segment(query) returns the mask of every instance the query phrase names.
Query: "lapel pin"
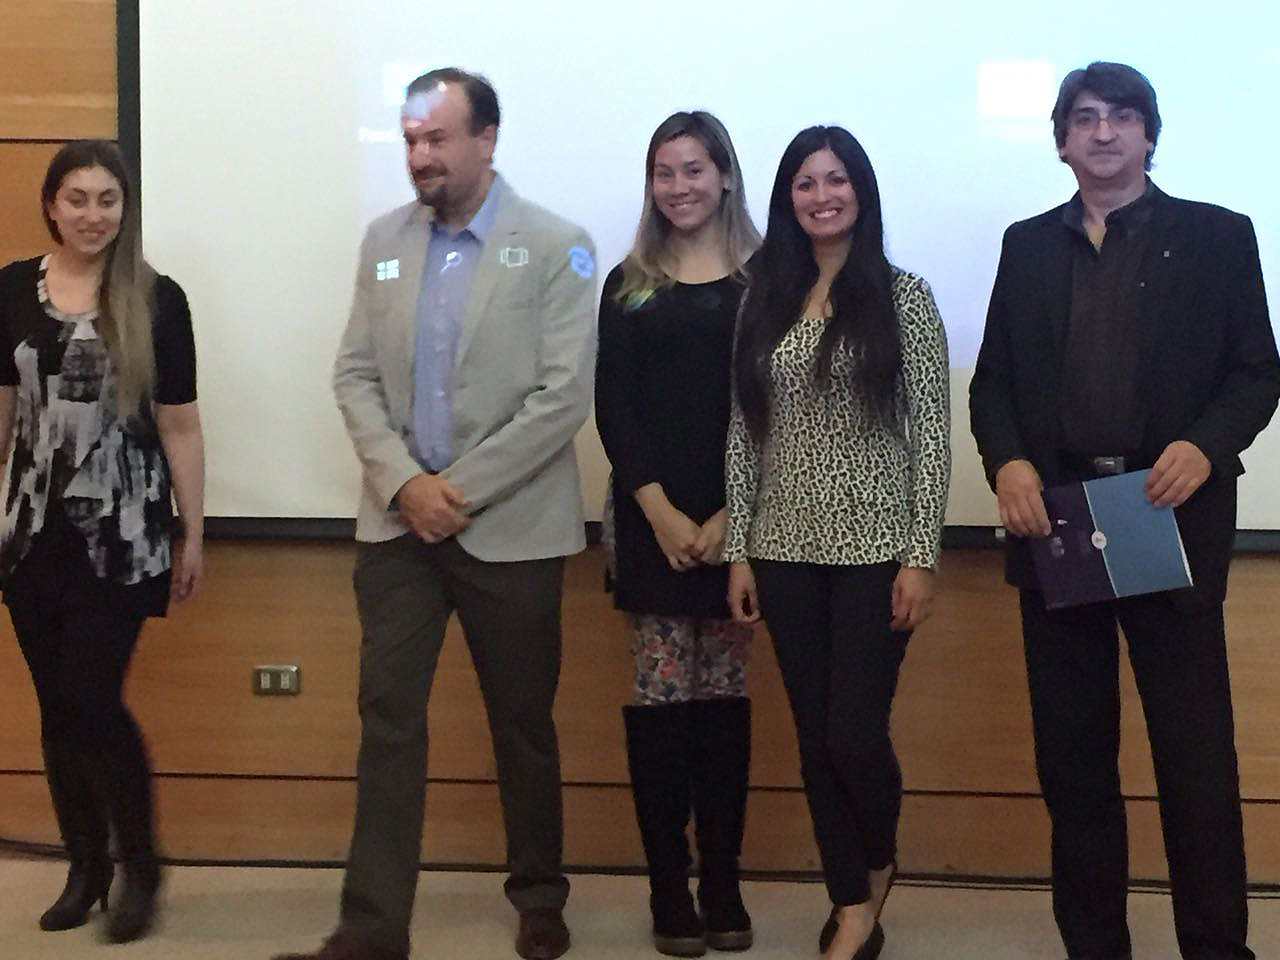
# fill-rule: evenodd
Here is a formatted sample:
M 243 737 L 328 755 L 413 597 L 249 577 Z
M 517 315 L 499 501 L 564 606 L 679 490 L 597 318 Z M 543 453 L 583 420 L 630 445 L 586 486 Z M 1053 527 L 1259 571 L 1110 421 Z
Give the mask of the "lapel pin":
M 376 279 L 379 281 L 399 279 L 399 259 L 393 259 L 388 261 L 378 262 L 376 265 Z
M 1166 260 L 1171 257 L 1171 250 L 1167 249 L 1163 251 L 1163 256 Z
M 573 246 L 568 252 L 569 267 L 583 279 L 589 279 L 593 276 L 595 269 L 594 259 L 591 253 L 583 246 Z

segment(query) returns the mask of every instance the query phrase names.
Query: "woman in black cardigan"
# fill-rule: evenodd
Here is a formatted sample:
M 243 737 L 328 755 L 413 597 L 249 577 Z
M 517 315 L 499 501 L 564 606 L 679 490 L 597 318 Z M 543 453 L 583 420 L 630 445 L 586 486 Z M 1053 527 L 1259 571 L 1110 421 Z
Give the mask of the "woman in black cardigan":
M 145 933 L 154 914 L 159 875 L 153 840 L 149 765 L 139 729 L 122 700 L 122 684 L 145 617 L 164 615 L 170 598 L 183 601 L 201 581 L 203 448 L 195 397 L 195 353 L 187 299 L 175 282 L 156 273 L 141 255 L 138 211 L 119 150 L 107 141 L 68 143 L 51 161 L 40 198 L 54 247 L 49 254 L 0 269 L 0 464 L 13 455 L 0 535 L 0 587 L 37 693 L 46 778 L 71 867 L 64 892 L 39 920 L 43 930 L 60 930 L 82 925 L 95 901 L 106 907 L 113 871 L 107 848 L 108 826 L 115 836 L 124 874 L 122 889 L 112 900 L 106 933 L 111 941 L 133 940 Z M 171 496 L 177 503 L 184 533 L 174 541 Z
M 637 815 L 649 867 L 654 945 L 668 955 L 697 956 L 712 948 L 741 950 L 752 943 L 751 925 L 739 893 L 738 870 L 748 777 L 751 710 L 744 689 L 749 630 L 733 623 L 726 603 L 727 575 L 720 558 L 725 532 L 724 455 L 729 409 L 733 328 L 744 283 L 743 266 L 760 241 L 746 209 L 737 159 L 727 132 L 715 117 L 700 111 L 673 114 L 656 129 L 647 152 L 644 208 L 633 250 L 607 277 L 601 303 L 596 398 L 597 424 L 614 472 L 612 481 L 615 605 L 627 613 L 636 668 L 633 703 L 624 709 L 630 771 Z M 699 853 L 698 913 L 685 880 L 690 857 L 684 833 L 692 809 Z

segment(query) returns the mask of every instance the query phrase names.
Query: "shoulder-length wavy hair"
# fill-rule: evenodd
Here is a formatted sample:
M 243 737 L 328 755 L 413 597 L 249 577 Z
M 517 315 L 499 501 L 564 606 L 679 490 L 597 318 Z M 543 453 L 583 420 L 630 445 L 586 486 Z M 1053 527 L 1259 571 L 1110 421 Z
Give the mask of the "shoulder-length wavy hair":
M 657 290 L 673 285 L 674 280 L 669 271 L 672 266 L 667 247 L 672 225 L 656 207 L 652 190 L 656 153 L 662 145 L 683 136 L 693 137 L 701 143 L 723 178 L 724 188 L 718 214 L 721 238 L 727 261 L 739 272 L 759 246 L 761 239 L 746 207 L 741 171 L 735 149 L 726 128 L 715 116 L 704 110 L 675 112 L 660 124 L 651 137 L 646 156 L 643 210 L 632 249 L 622 263 L 623 278 L 615 297 L 620 304 L 633 305 Z
M 810 239 L 797 221 L 792 196 L 792 183 L 807 156 L 829 148 L 843 164 L 851 180 L 858 207 L 849 254 L 832 283 L 829 296 L 833 313 L 821 336 L 813 375 L 820 383 L 830 378 L 834 350 L 842 344 L 854 357 L 851 386 L 881 423 L 894 429 L 900 420 L 901 335 L 892 299 L 893 269 L 885 255 L 880 197 L 874 171 L 864 149 L 849 132 L 838 126 L 813 126 L 798 133 L 783 153 L 771 195 L 767 228 L 762 247 L 751 263 L 750 280 L 739 318 L 734 366 L 737 397 L 750 433 L 759 441 L 766 434 L 770 404 L 770 359 L 780 341 L 801 316 L 806 299 L 820 275 Z
M 150 398 L 155 379 L 155 363 L 152 333 L 152 296 L 157 274 L 143 257 L 138 200 L 119 148 L 108 140 L 85 140 L 68 143 L 55 154 L 48 168 L 41 191 L 42 215 L 54 243 L 62 244 L 61 234 L 49 211 L 59 189 L 69 172 L 100 166 L 119 182 L 122 195 L 122 217 L 118 234 L 108 248 L 100 290 L 98 328 L 116 372 L 118 415 L 124 418 L 141 410 Z

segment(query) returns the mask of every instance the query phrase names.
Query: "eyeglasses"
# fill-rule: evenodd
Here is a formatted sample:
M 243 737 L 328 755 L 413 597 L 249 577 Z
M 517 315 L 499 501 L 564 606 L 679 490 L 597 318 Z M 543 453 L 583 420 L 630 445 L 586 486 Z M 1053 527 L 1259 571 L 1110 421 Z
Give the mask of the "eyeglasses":
M 1072 129 L 1092 132 L 1104 119 L 1113 130 L 1127 130 L 1144 123 L 1143 113 L 1132 107 L 1120 107 L 1103 112 L 1091 107 L 1086 107 L 1072 112 L 1068 118 Z

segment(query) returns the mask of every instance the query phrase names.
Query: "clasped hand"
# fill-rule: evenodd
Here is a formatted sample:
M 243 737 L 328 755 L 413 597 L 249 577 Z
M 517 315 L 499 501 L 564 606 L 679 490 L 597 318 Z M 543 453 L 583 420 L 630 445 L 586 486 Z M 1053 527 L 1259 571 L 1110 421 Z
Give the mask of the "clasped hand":
M 659 546 L 672 569 L 679 571 L 689 570 L 700 564 L 716 564 L 720 562 L 727 522 L 725 510 L 719 511 L 700 526 L 674 506 L 667 504 L 652 511 L 649 520 Z
M 429 543 L 437 543 L 457 534 L 468 527 L 471 521 L 464 511 L 468 505 L 466 499 L 451 485 L 438 475 L 422 473 L 415 476 L 405 483 L 397 494 L 396 503 L 403 518 L 417 536 Z

